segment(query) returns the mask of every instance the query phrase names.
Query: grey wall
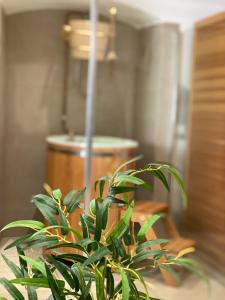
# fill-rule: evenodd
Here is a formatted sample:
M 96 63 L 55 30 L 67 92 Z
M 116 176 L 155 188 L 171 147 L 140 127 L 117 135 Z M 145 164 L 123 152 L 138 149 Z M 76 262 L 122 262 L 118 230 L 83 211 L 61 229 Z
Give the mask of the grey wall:
M 173 147 L 173 152 L 172 161 L 174 165 L 178 166 L 185 179 L 186 171 L 186 159 L 187 137 L 188 109 L 189 109 L 189 97 L 191 76 L 192 64 L 193 42 L 193 29 L 189 29 L 181 33 L 181 41 L 180 70 L 180 77 L 178 95 L 177 120 L 177 124 L 175 134 L 175 139 Z M 180 210 L 181 212 L 181 203 L 179 197 L 179 192 L 177 187 L 174 183 L 172 186 L 171 197 L 173 200 L 173 209 L 178 221 L 182 220 L 181 219 Z
M 145 155 L 145 162 L 162 161 L 171 162 L 171 154 L 174 137 L 174 132 L 176 124 L 176 115 L 177 93 L 179 66 L 179 50 L 180 42 L 179 27 L 174 24 L 160 24 L 141 30 L 139 37 L 139 61 L 137 73 L 136 107 L 135 112 L 135 137 L 141 142 L 141 150 Z M 167 195 L 161 187 L 161 186 L 155 183 L 155 191 L 153 197 L 162 201 L 167 199 Z
M 99 62 L 98 66 L 96 94 L 95 109 L 95 134 L 102 135 L 108 135 L 126 137 L 132 137 L 133 123 L 133 109 L 135 88 L 137 51 L 138 46 L 137 39 L 137 31 L 126 25 L 118 24 L 117 28 L 116 47 L 118 56 L 118 60 L 114 62 Z M 71 61 L 69 88 L 69 126 L 75 133 L 82 134 L 84 133 L 84 126 L 86 89 L 87 61 Z
M 3 155 L 4 151 L 4 16 L 1 7 L 0 8 L 0 197 L 1 201 L 0 218 L 0 226 L 2 226 L 2 220 L 4 212 L 4 206 L 2 202 L 3 196 L 3 185 L 4 187 L 3 178 L 3 167 L 4 169 L 3 163 L 4 159 Z
M 33 218 L 36 212 L 30 201 L 32 194 L 39 193 L 45 180 L 46 170 L 46 152 L 45 137 L 50 134 L 57 134 L 61 133 L 60 118 L 62 101 L 64 57 L 64 45 L 60 33 L 65 17 L 65 12 L 59 11 L 39 11 L 6 16 L 6 87 L 5 110 L 5 138 L 4 142 L 5 148 L 4 197 L 1 201 L 4 206 L 4 215 L 2 221 L 6 223 L 14 219 Z M 128 137 L 132 135 L 132 120 L 136 58 L 137 34 L 136 30 L 121 24 L 118 28 L 118 50 L 119 60 L 112 65 L 105 63 L 99 63 L 96 104 L 96 133 Z M 74 128 L 75 133 L 84 133 L 84 118 L 85 100 L 83 96 L 79 98 L 79 93 L 74 84 L 74 75 L 79 72 L 78 65 L 73 63 L 70 78 L 71 86 L 69 90 L 69 108 L 70 112 L 69 119 L 70 126 Z M 86 63 L 82 63 L 81 82 L 82 93 L 85 93 L 86 71 Z

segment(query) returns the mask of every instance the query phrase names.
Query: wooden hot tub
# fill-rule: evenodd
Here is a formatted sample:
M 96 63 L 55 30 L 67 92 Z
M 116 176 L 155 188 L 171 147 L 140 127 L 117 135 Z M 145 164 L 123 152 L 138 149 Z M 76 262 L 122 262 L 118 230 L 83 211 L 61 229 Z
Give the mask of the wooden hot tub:
M 47 182 L 53 189 L 60 188 L 64 195 L 73 189 L 82 189 L 85 185 L 84 181 L 85 163 L 85 137 L 81 136 L 77 136 L 72 140 L 66 135 L 57 135 L 47 137 L 48 155 L 48 161 Z M 96 136 L 93 139 L 92 162 L 92 173 L 91 184 L 93 187 L 95 181 L 102 176 L 109 175 L 113 173 L 118 166 L 132 158 L 136 155 L 138 144 L 136 141 L 132 140 L 114 137 Z M 73 227 L 77 228 L 79 220 L 79 215 L 78 212 L 73 216 L 72 225 Z M 92 189 L 91 196 L 94 197 L 94 189 Z M 129 168 L 133 168 L 135 165 L 129 165 Z

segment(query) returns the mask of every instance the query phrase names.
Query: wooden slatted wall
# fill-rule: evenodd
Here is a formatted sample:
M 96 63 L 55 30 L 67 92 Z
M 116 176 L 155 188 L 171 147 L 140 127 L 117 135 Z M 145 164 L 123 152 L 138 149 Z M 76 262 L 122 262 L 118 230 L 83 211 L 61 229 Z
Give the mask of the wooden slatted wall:
M 189 115 L 189 140 L 187 177 L 189 198 L 189 207 L 187 211 L 186 222 L 187 227 L 192 232 L 198 243 L 198 247 L 215 268 L 225 273 L 225 12 L 218 15 L 208 18 L 196 24 L 195 31 L 195 39 L 193 63 L 192 80 L 191 101 Z

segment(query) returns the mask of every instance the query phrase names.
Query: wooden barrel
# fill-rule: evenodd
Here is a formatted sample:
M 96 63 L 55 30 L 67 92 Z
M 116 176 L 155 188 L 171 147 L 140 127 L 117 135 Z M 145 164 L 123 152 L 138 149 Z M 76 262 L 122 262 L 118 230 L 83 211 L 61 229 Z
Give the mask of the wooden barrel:
M 72 141 L 67 135 L 60 135 L 56 136 L 50 136 L 47 138 L 48 154 L 48 161 L 47 182 L 52 189 L 60 188 L 64 195 L 73 189 L 82 189 L 85 185 L 84 181 L 85 171 L 85 147 L 86 145 L 84 136 L 76 136 Z M 134 157 L 138 147 L 138 143 L 133 140 L 111 137 L 97 136 L 93 138 L 92 159 L 92 169 L 91 184 L 93 188 L 91 191 L 91 196 L 95 197 L 94 186 L 94 182 L 101 177 L 107 175 L 112 175 L 118 166 Z M 80 218 L 80 212 L 76 211 L 71 218 L 71 224 L 74 228 L 79 229 L 78 223 Z M 119 216 L 118 211 L 113 209 L 114 216 L 110 216 L 111 222 L 110 220 L 111 226 L 118 222 Z M 128 166 L 128 168 L 134 168 L 134 164 Z

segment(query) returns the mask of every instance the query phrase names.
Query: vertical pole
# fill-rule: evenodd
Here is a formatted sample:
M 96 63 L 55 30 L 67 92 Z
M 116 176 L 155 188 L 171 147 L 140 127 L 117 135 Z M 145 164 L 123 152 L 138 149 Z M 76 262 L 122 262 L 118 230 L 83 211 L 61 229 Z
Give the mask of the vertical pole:
M 86 104 L 86 109 L 85 132 L 86 137 L 85 160 L 85 184 L 86 188 L 85 201 L 84 203 L 85 207 L 85 212 L 87 212 L 89 208 L 90 199 L 91 183 L 90 185 L 91 177 L 91 166 L 92 156 L 91 158 L 92 150 L 92 140 L 94 120 L 93 116 L 94 100 L 95 95 L 96 73 L 97 66 L 96 57 L 96 53 L 97 43 L 96 38 L 98 18 L 98 9 L 97 0 L 90 0 L 90 18 L 91 26 L 90 47 L 90 51 L 88 65 L 87 91 Z

